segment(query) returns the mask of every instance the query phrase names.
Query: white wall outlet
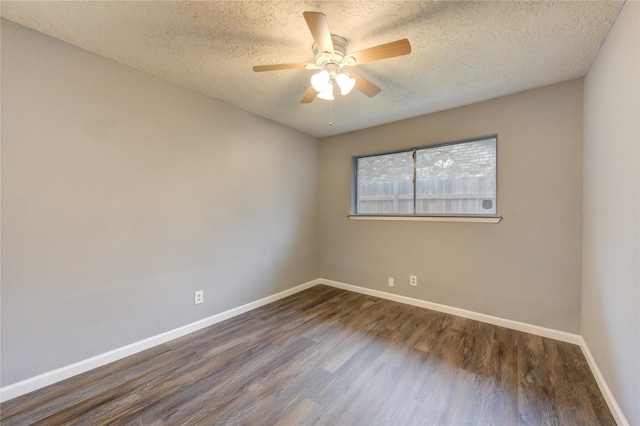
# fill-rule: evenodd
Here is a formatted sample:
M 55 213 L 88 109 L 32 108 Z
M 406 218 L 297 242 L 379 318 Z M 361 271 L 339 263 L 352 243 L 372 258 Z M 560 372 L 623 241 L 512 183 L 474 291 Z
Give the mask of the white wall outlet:
M 199 304 L 203 303 L 204 298 L 202 289 L 201 291 L 196 291 L 194 294 L 194 304 Z
M 413 286 L 417 286 L 417 276 L 413 275 L 410 275 L 410 285 Z
M 389 277 L 388 280 L 388 286 L 390 287 L 394 287 L 394 279 L 393 277 Z

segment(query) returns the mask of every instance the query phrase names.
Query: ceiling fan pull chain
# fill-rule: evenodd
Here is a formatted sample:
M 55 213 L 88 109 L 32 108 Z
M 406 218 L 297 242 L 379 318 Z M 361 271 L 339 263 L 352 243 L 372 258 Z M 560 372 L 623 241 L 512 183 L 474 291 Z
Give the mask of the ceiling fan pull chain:
M 331 126 L 333 125 L 332 120 L 332 105 L 333 101 L 331 100 L 329 101 L 330 105 L 330 109 L 329 113 L 330 111 L 329 118 L 329 126 Z

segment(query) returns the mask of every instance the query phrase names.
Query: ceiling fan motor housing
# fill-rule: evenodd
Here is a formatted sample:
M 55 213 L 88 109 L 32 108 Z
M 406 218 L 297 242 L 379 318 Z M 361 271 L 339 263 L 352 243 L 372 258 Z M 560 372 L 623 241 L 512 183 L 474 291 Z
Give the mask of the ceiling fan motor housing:
M 352 58 L 347 57 L 346 53 L 348 49 L 348 41 L 342 37 L 332 34 L 331 36 L 334 52 L 320 52 L 315 42 L 312 47 L 315 58 L 315 62 L 318 68 L 328 71 L 334 78 L 341 68 L 346 65 L 351 65 L 350 60 Z

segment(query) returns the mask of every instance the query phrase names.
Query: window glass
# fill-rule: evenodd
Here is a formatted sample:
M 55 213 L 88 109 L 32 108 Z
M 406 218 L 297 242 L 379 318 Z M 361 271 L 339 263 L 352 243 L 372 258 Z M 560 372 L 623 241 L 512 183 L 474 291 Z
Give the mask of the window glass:
M 496 139 L 484 140 L 440 146 L 435 148 L 419 149 L 416 153 L 416 213 L 430 215 L 496 215 Z
M 406 215 L 493 216 L 497 215 L 496 196 L 496 136 L 472 140 L 421 147 L 399 152 L 354 157 L 355 181 L 352 194 L 354 214 L 377 215 Z
M 412 214 L 414 210 L 413 189 L 414 164 L 412 151 L 398 153 L 372 156 L 359 158 L 357 162 L 357 213 L 364 214 Z

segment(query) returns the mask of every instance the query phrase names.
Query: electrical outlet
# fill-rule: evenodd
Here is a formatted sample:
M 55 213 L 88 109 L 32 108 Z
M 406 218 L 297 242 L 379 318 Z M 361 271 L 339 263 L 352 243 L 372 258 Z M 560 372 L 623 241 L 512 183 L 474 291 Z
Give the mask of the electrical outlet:
M 388 286 L 390 287 L 394 287 L 394 279 L 393 277 L 389 277 L 388 280 Z
M 199 304 L 203 303 L 204 295 L 203 297 L 203 292 L 201 289 L 200 291 L 196 291 L 194 294 L 194 304 Z
M 411 275 L 410 278 L 410 285 L 413 286 L 417 286 L 417 276 L 413 275 Z

